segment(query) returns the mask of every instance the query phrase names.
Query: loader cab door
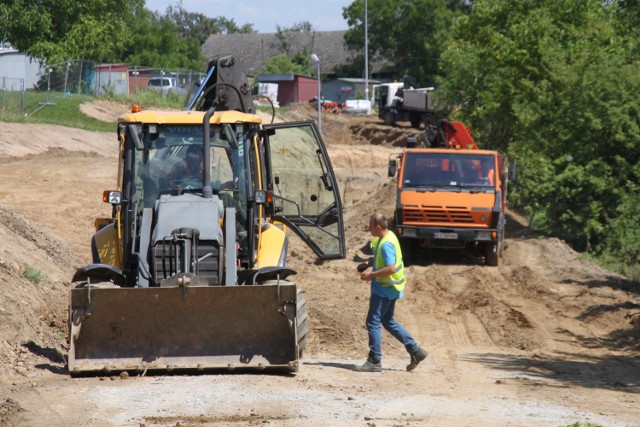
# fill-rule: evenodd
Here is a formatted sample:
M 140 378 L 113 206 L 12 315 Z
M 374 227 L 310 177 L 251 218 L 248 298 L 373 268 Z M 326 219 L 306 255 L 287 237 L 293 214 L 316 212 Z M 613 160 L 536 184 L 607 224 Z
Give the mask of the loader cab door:
M 323 142 L 313 121 L 265 125 L 264 129 L 268 130 L 265 142 L 267 161 L 266 160 L 267 189 L 273 192 L 273 220 L 280 221 L 289 227 L 322 259 L 336 259 L 345 257 L 345 243 L 341 201 L 336 179 Z

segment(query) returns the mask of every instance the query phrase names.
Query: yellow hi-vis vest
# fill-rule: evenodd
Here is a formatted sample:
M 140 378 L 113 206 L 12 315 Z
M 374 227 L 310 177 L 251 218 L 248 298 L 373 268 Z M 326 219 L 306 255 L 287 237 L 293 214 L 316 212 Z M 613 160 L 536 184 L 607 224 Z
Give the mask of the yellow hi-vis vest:
M 377 249 L 375 254 L 374 263 L 375 271 L 385 267 L 385 264 L 382 255 L 382 245 L 386 242 L 393 244 L 396 254 L 396 272 L 390 275 L 375 278 L 376 281 L 383 287 L 393 286 L 398 293 L 404 289 L 406 282 L 402 254 L 399 242 L 394 232 L 388 231 L 386 235 L 378 241 Z

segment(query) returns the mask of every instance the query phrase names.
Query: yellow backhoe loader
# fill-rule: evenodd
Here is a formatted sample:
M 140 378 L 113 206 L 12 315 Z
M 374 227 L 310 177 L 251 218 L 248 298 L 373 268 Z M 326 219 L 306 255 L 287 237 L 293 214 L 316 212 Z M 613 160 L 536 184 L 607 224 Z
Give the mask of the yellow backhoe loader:
M 300 289 L 290 278 L 296 272 L 287 267 L 288 229 L 298 235 L 323 261 L 345 257 L 344 231 L 341 202 L 336 180 L 325 147 L 313 121 L 264 125 L 256 112 L 242 65 L 232 56 L 210 60 L 207 76 L 188 96 L 183 111 L 137 111 L 118 117 L 117 136 L 120 150 L 117 188 L 103 193 L 103 200 L 112 205 L 112 218 L 96 220 L 96 232 L 91 241 L 93 263 L 78 269 L 72 280 L 75 286 L 70 292 L 68 372 L 73 376 L 96 373 L 205 371 L 213 369 L 278 368 L 295 373 L 305 346 L 308 328 L 307 306 Z

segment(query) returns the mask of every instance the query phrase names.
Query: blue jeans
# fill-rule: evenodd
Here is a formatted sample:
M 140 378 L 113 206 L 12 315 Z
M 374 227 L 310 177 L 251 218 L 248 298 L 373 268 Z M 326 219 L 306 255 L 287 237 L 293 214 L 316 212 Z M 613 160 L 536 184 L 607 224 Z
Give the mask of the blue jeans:
M 394 312 L 396 300 L 392 300 L 371 293 L 369 309 L 366 321 L 366 326 L 368 331 L 370 352 L 369 353 L 369 361 L 373 363 L 380 363 L 382 356 L 382 340 L 381 325 L 395 338 L 402 343 L 410 354 L 415 353 L 419 348 L 418 344 L 411 336 L 394 318 Z

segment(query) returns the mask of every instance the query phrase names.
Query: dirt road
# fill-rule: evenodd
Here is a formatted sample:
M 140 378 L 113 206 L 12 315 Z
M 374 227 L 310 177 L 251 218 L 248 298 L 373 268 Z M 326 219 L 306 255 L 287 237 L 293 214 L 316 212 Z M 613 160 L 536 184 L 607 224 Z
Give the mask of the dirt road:
M 515 214 L 510 217 L 507 244 L 500 267 L 484 267 L 475 260 L 444 257 L 407 267 L 409 288 L 397 308 L 397 317 L 429 352 L 428 360 L 411 374 L 404 370 L 409 358 L 400 344 L 384 333 L 383 373 L 356 373 L 351 368 L 365 359 L 368 339 L 364 325 L 369 287 L 358 279 L 355 268 L 369 237 L 365 227 L 373 208 L 392 214 L 394 190 L 386 174 L 386 162 L 408 131 L 380 126 L 374 118 L 324 116 L 323 127 L 344 200 L 347 241 L 347 259 L 319 264 L 293 235 L 289 262 L 308 301 L 311 323 L 309 341 L 299 374 L 292 376 L 254 373 L 190 376 L 69 378 L 65 371 L 67 290 L 74 268 L 89 261 L 89 243 L 95 216 L 109 216 L 109 206 L 101 204 L 101 191 L 115 185 L 117 147 L 114 133 L 95 133 L 53 126 L 0 124 L 0 330 L 0 426 L 235 426 L 258 425 L 297 426 L 559 426 L 580 422 L 606 426 L 640 426 L 640 286 L 588 262 L 561 241 L 533 234 Z M 104 104 L 86 106 L 85 112 L 112 121 L 121 106 Z M 313 110 L 298 109 L 291 113 L 292 119 L 313 118 Z M 33 280 L 33 271 L 41 272 L 41 281 Z

